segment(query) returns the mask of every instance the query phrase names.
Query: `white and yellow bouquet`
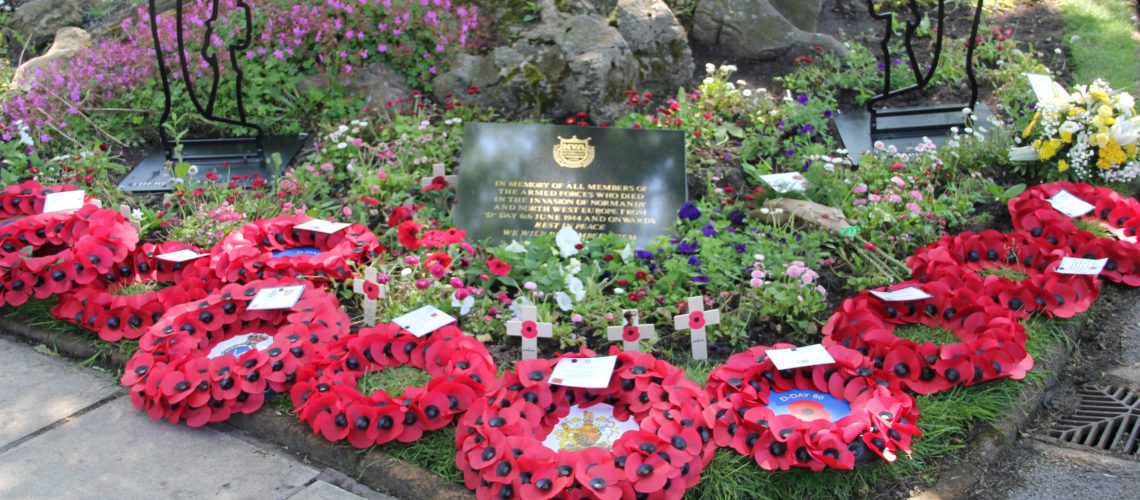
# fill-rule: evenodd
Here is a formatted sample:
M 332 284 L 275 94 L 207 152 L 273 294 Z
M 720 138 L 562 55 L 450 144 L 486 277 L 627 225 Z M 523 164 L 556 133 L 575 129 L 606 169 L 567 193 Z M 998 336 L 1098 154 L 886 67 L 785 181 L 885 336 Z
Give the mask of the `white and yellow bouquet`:
M 1128 182 L 1140 176 L 1140 117 L 1136 114 L 1134 97 L 1127 92 L 1115 91 L 1105 82 L 1098 79 L 1093 84 L 1077 86 L 1071 93 L 1053 82 L 1053 95 L 1037 103 L 1035 116 L 1020 137 L 1029 145 L 1011 148 L 1010 161 L 1037 161 L 1056 166 L 1056 173 L 1047 177 L 1066 177 L 1083 181 L 1093 180 L 1094 176 L 1105 182 Z

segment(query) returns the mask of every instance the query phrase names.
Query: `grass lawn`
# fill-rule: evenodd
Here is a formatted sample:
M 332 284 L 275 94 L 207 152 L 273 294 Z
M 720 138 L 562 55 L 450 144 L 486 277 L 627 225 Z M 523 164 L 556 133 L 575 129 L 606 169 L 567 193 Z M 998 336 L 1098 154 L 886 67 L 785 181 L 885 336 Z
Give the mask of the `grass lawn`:
M 1133 93 L 1140 91 L 1140 31 L 1133 20 L 1136 14 L 1135 5 L 1127 0 L 1059 0 L 1067 36 L 1066 42 L 1074 60 L 1073 82 L 1088 83 L 1100 77 L 1109 82 L 1113 88 L 1128 89 Z

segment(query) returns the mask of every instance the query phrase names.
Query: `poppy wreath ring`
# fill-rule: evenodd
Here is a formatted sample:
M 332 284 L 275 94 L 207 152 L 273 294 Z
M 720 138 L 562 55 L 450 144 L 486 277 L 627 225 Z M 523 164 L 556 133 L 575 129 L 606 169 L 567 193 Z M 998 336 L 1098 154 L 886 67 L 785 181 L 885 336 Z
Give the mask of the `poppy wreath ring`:
M 939 280 L 925 283 L 905 282 L 887 287 L 888 292 L 916 286 L 932 296 L 928 299 L 900 302 L 886 302 L 865 291 L 843 302 L 823 328 L 825 346 L 840 345 L 853 349 L 870 358 L 875 369 L 883 370 L 898 378 L 904 387 L 920 394 L 932 394 L 959 385 L 968 386 L 999 378 L 1021 379 L 1033 365 L 1033 360 L 1026 350 L 1026 332 L 1013 312 L 994 304 L 967 281 L 956 281 L 948 274 Z M 897 325 L 914 324 L 946 329 L 957 338 L 958 342 L 941 345 L 930 342 L 918 342 L 896 335 Z
M 94 281 L 100 275 L 111 272 L 135 248 L 139 235 L 126 219 L 118 213 L 89 203 L 72 213 L 54 212 L 24 216 L 0 226 L 0 305 L 21 305 L 31 297 L 42 299 Z
M 1101 276 L 1114 282 L 1122 282 L 1131 286 L 1140 286 L 1140 243 L 1137 239 L 1140 228 L 1140 201 L 1122 196 L 1112 189 L 1080 183 L 1055 182 L 1032 187 L 1009 201 L 1008 206 L 1015 229 L 1027 232 L 1034 237 L 1047 239 L 1052 245 L 1058 245 L 1060 240 L 1066 240 L 1075 257 L 1095 259 L 1108 258 Z M 1092 211 L 1079 219 L 1099 225 L 1111 233 L 1111 237 L 1099 238 L 1087 231 L 1080 229 L 1072 218 L 1054 209 L 1050 200 L 1063 190 L 1094 207 Z
M 1047 315 L 1068 318 L 1087 310 L 1099 295 L 1099 281 L 1096 276 L 1060 274 L 1053 272 L 1066 252 L 1054 249 L 1022 232 L 1003 234 L 991 229 L 979 233 L 967 232 L 944 236 L 936 242 L 918 250 L 906 260 L 914 280 L 922 283 L 939 280 L 948 275 L 955 275 L 967 280 L 978 277 L 978 285 L 993 302 L 1014 311 L 1020 318 L 1028 317 L 1033 311 L 1040 311 Z M 996 274 L 981 276 L 976 274 L 995 270 L 1006 270 L 1024 274 L 1026 278 L 1019 280 Z
M 486 385 L 495 380 L 497 369 L 491 356 L 483 344 L 453 326 L 446 326 L 424 337 L 416 337 L 393 323 L 365 329 L 332 345 L 299 372 L 298 379 L 290 393 L 298 418 L 330 441 L 348 440 L 354 447 L 363 448 L 392 441 L 409 442 L 418 440 L 424 433 L 444 427 L 484 394 Z M 382 389 L 365 395 L 357 387 L 358 380 L 365 374 L 399 366 L 411 366 L 425 371 L 433 378 L 423 387 L 409 387 L 401 394 L 389 394 Z
M 123 339 L 138 339 L 168 310 L 179 304 L 202 299 L 211 291 L 222 286 L 208 266 L 209 259 L 201 258 L 187 262 L 169 262 L 157 258 L 157 256 L 182 250 L 201 251 L 191 245 L 179 242 L 166 242 L 158 244 L 143 243 L 111 272 L 88 284 L 59 295 L 58 303 L 51 311 L 58 318 L 96 332 L 103 341 L 113 342 Z M 131 284 L 172 283 L 177 285 L 130 295 L 120 295 L 120 291 Z
M 225 420 L 232 414 L 251 413 L 263 406 L 266 390 L 284 392 L 291 388 L 301 367 L 329 345 L 348 334 L 350 321 L 333 295 L 306 282 L 286 279 L 226 285 L 204 299 L 173 307 L 140 338 L 138 350 L 127 363 L 120 382 L 129 388 L 132 404 L 137 408 L 145 410 L 152 419 L 164 418 L 171 423 L 186 422 L 191 428 Z M 260 289 L 290 286 L 307 284 L 299 300 L 289 309 L 249 310 L 248 305 Z
M 708 396 L 694 383 L 686 379 L 683 370 L 645 353 L 618 351 L 615 346 L 609 353 L 618 357 L 608 388 L 586 389 L 554 385 L 547 381 L 559 359 L 594 357 L 589 349 L 555 358 L 518 361 L 515 371 L 507 371 L 486 397 L 478 399 L 461 419 L 456 432 L 458 467 L 462 470 L 466 486 L 476 491 L 477 498 L 507 498 L 536 499 L 589 497 L 602 499 L 633 498 L 652 494 L 665 498 L 681 498 L 686 490 L 696 484 L 715 451 L 710 422 L 704 414 Z M 636 421 L 639 430 L 629 430 L 613 441 L 611 449 L 593 447 L 570 451 L 555 451 L 543 444 L 543 440 L 574 405 L 585 408 L 601 403 L 612 405 L 615 419 Z
M 732 356 L 709 374 L 706 390 L 712 401 L 707 411 L 715 419 L 714 438 L 719 446 L 729 447 L 746 456 L 752 456 L 758 465 L 765 470 L 787 470 L 794 466 L 820 471 L 826 468 L 850 469 L 876 455 L 893 462 L 899 451 L 909 454 L 912 436 L 921 434 L 916 424 L 919 414 L 913 398 L 905 393 L 896 378 L 874 370 L 869 359 L 856 351 L 835 345 L 826 348 L 836 363 L 779 371 L 766 352 L 771 349 L 794 348 L 789 344 L 777 344 L 771 347 L 757 346 Z M 788 400 L 776 407 L 777 399 Z
M 306 216 L 280 216 L 275 218 L 258 220 L 247 224 L 226 236 L 211 252 L 211 264 L 218 276 L 227 282 L 240 283 L 255 279 L 303 276 L 313 278 L 322 277 L 333 280 L 344 280 L 352 277 L 350 262 L 366 262 L 384 251 L 374 234 L 363 225 L 354 224 L 331 234 L 294 228 L 313 219 Z

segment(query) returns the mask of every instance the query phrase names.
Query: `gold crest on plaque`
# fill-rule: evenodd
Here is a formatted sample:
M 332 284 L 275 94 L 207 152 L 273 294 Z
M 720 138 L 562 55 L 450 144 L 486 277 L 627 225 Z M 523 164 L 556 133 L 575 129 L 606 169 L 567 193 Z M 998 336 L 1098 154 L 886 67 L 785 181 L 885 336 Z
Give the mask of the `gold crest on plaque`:
M 595 157 L 595 147 L 589 143 L 590 138 L 580 139 L 575 136 L 569 139 L 558 136 L 560 143 L 553 146 L 553 157 L 557 164 L 566 168 L 584 168 L 590 165 Z

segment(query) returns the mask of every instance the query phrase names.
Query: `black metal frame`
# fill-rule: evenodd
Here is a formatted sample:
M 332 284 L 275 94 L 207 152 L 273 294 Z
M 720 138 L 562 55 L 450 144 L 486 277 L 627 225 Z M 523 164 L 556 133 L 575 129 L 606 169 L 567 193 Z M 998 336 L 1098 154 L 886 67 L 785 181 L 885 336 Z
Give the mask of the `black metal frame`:
M 876 109 L 876 105 L 897 96 L 924 89 L 932 79 L 940 61 L 945 33 L 945 0 L 938 1 L 936 36 L 930 69 L 924 72 L 920 69 L 913 43 L 913 38 L 921 18 L 917 0 L 908 0 L 908 10 L 903 39 L 911 70 L 914 74 L 916 83 L 899 89 L 891 89 L 891 77 L 892 59 L 889 45 L 893 34 L 894 12 L 875 12 L 875 0 L 866 0 L 867 6 L 873 18 L 887 21 L 888 25 L 880 44 L 883 56 L 884 67 L 883 90 L 869 100 L 866 106 L 870 116 L 870 132 L 872 137 L 887 136 L 897 137 L 944 134 L 952 127 L 965 125 L 965 117 L 957 121 L 944 121 L 934 124 L 881 127 L 879 118 L 899 117 L 958 113 L 964 106 L 975 110 L 978 100 L 979 89 L 974 69 L 974 56 L 984 0 L 977 0 L 969 39 L 967 44 L 966 71 L 970 89 L 970 102 L 966 104 L 894 109 Z
M 178 58 L 187 94 L 195 109 L 207 120 L 251 129 L 256 133 L 252 136 L 185 139 L 174 141 L 165 131 L 165 124 L 171 116 L 172 96 L 170 76 L 159 37 L 156 0 L 149 0 L 149 14 L 155 53 L 164 93 L 164 108 L 158 124 L 158 129 L 166 159 L 170 161 L 175 161 L 175 149 L 178 144 L 212 149 L 217 146 L 250 145 L 252 149 L 226 152 L 216 151 L 183 155 L 181 160 L 187 162 L 240 162 L 244 164 L 256 163 L 262 173 L 266 172 L 265 135 L 263 129 L 258 125 L 248 121 L 243 100 L 243 86 L 244 75 L 238 63 L 238 52 L 247 50 L 253 38 L 252 9 L 244 0 L 237 0 L 236 6 L 243 10 L 246 25 L 244 39 L 230 44 L 227 48 L 235 78 L 236 99 L 238 120 L 214 115 L 220 81 L 220 75 L 217 56 L 210 52 L 210 42 L 218 16 L 219 0 L 212 0 L 210 18 L 205 22 L 206 29 L 199 55 L 209 64 L 212 74 L 208 97 L 204 107 L 191 80 L 187 54 L 185 48 L 183 15 L 184 0 L 177 0 L 175 9 Z

